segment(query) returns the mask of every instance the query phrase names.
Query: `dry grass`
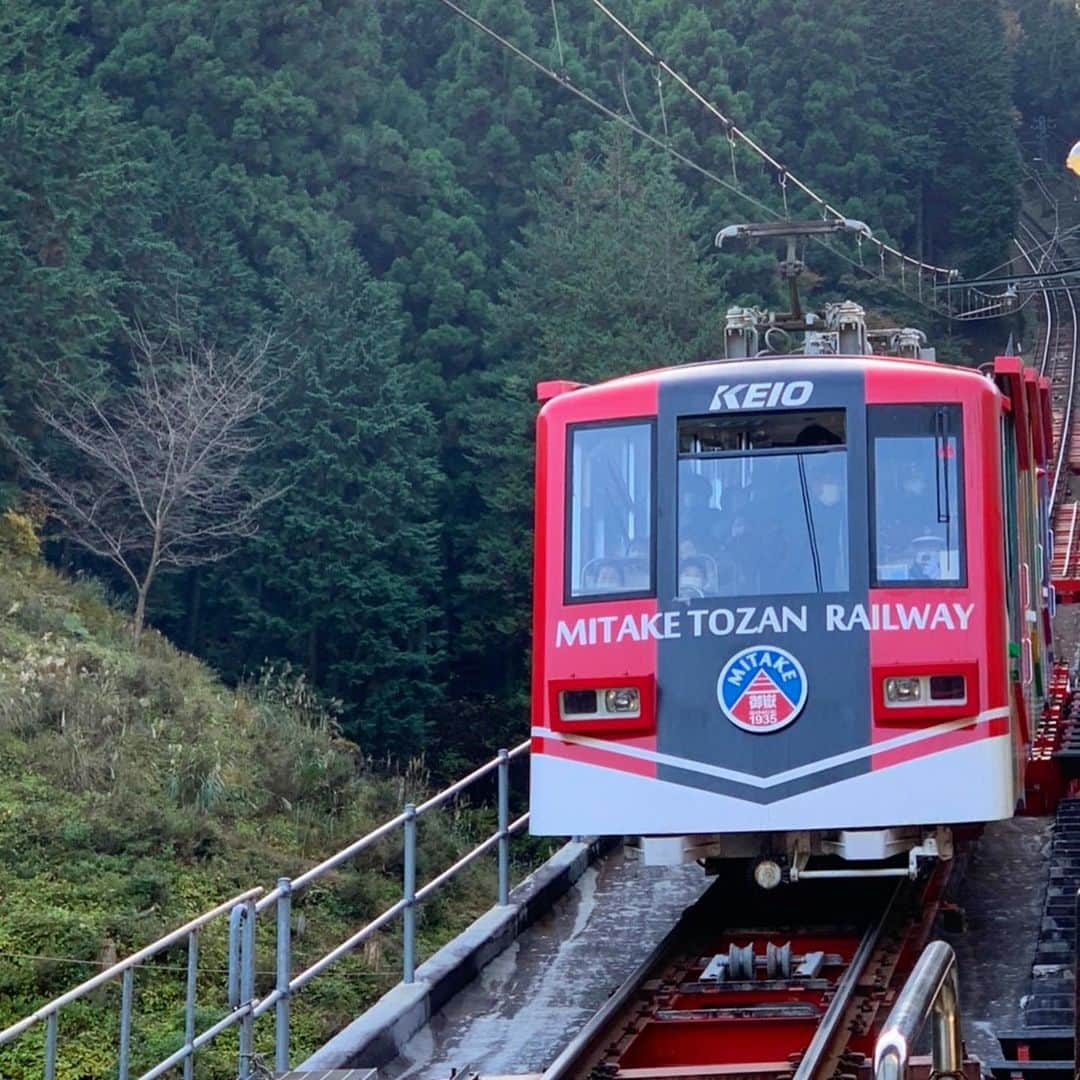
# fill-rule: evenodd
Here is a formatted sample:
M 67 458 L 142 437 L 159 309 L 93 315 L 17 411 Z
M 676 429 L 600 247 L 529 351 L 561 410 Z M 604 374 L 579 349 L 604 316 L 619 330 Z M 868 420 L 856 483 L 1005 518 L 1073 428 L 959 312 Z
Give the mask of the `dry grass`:
M 150 630 L 135 649 L 125 616 L 92 581 L 67 581 L 26 551 L 0 550 L 0 890 L 6 915 L 0 922 L 0 1027 L 84 978 L 95 961 L 128 952 L 238 890 L 298 872 L 397 812 L 405 800 L 421 798 L 428 785 L 422 761 L 392 775 L 376 770 L 339 732 L 333 703 L 322 702 L 302 677 L 287 669 L 270 669 L 235 693 L 220 683 L 209 669 Z M 401 841 L 392 837 L 299 898 L 295 911 L 297 964 L 309 963 L 400 896 Z M 296 1051 L 311 1049 L 397 979 L 399 934 L 390 930 L 314 984 L 295 1002 Z M 431 952 L 489 906 L 493 898 L 493 868 L 480 865 L 420 913 L 423 950 Z M 422 882 L 444 868 L 491 828 L 491 812 L 461 806 L 425 819 L 420 829 Z M 74 1012 L 62 1078 L 106 1074 L 115 1043 L 115 1015 L 107 999 Z M 181 981 L 170 970 L 140 975 L 144 1056 L 176 1047 Z M 0 1076 L 34 1075 L 40 1071 L 40 1039 L 33 1035 L 0 1054 Z M 227 1047 L 208 1055 L 198 1076 L 234 1076 Z M 203 953 L 208 968 L 224 966 L 224 943 L 210 934 Z M 270 936 L 260 943 L 260 969 L 273 970 Z M 207 1001 L 220 991 L 221 975 L 206 975 Z

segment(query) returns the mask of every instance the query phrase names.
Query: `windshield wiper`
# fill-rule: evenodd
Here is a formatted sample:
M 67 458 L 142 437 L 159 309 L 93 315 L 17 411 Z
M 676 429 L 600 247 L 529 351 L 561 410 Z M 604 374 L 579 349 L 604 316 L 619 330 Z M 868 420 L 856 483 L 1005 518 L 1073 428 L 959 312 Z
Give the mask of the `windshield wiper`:
M 945 526 L 945 539 L 947 547 L 951 546 L 950 477 L 949 456 L 949 427 L 947 410 L 941 406 L 935 412 L 935 474 L 937 505 L 937 522 Z
M 819 593 L 823 592 L 820 558 L 816 536 L 804 462 L 802 454 L 796 454 L 796 458 L 804 510 L 808 527 L 816 590 Z

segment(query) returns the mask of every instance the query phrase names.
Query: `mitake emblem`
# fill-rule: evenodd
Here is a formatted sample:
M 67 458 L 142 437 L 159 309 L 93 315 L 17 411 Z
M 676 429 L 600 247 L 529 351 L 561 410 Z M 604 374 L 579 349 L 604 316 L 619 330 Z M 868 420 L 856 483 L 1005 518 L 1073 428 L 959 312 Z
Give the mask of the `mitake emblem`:
M 766 734 L 781 730 L 793 722 L 801 712 L 807 700 L 808 683 L 805 671 L 799 661 L 788 651 L 778 647 L 748 647 L 733 655 L 722 668 L 717 684 L 717 696 L 722 711 L 735 726 L 754 734 Z

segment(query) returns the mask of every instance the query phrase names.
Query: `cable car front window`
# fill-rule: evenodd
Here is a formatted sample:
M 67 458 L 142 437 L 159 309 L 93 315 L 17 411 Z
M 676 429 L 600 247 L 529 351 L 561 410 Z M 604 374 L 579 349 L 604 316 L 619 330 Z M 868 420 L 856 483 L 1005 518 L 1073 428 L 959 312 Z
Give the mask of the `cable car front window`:
M 776 595 L 847 591 L 849 583 L 848 492 L 844 413 L 842 409 L 687 418 L 679 421 L 678 593 L 682 598 Z
M 567 551 L 567 576 L 570 598 L 649 595 L 653 589 L 652 502 L 653 467 L 653 426 L 648 422 L 571 427 L 570 443 L 569 528 Z
M 874 406 L 868 412 L 873 449 L 872 460 L 874 483 L 874 563 L 876 584 L 960 584 L 963 578 L 963 531 L 961 479 L 960 406 Z

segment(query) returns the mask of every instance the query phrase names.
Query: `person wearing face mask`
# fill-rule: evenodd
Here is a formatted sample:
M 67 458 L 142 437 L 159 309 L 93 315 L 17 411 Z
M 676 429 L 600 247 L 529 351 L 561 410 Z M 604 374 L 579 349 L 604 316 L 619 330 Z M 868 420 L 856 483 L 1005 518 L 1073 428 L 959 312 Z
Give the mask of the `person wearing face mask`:
M 679 572 L 679 596 L 685 599 L 699 598 L 706 595 L 707 585 L 707 569 L 704 560 L 698 557 L 691 557 L 682 560 Z
M 810 498 L 810 510 L 821 569 L 822 587 L 826 592 L 847 589 L 847 514 L 844 461 L 840 455 L 826 454 L 807 457 L 806 468 Z
M 944 545 L 939 535 L 941 526 L 938 520 L 937 497 L 924 470 L 913 461 L 907 467 L 901 479 L 902 496 L 906 507 L 908 521 L 907 534 L 907 554 L 910 558 L 911 575 L 913 579 L 938 580 L 943 576 L 942 560 Z
M 826 591 L 844 590 L 848 587 L 846 464 L 845 454 L 829 452 L 804 454 L 803 463 L 810 500 L 810 512 L 821 571 L 821 587 Z M 801 430 L 794 444 L 800 447 L 816 447 L 839 446 L 842 442 L 840 437 L 820 424 L 813 423 Z
M 940 541 L 935 538 L 937 521 L 936 496 L 924 469 L 917 462 L 909 461 L 898 468 L 897 497 L 893 499 L 879 533 L 882 543 L 879 553 L 879 571 L 885 578 L 902 580 L 937 579 L 940 575 Z

